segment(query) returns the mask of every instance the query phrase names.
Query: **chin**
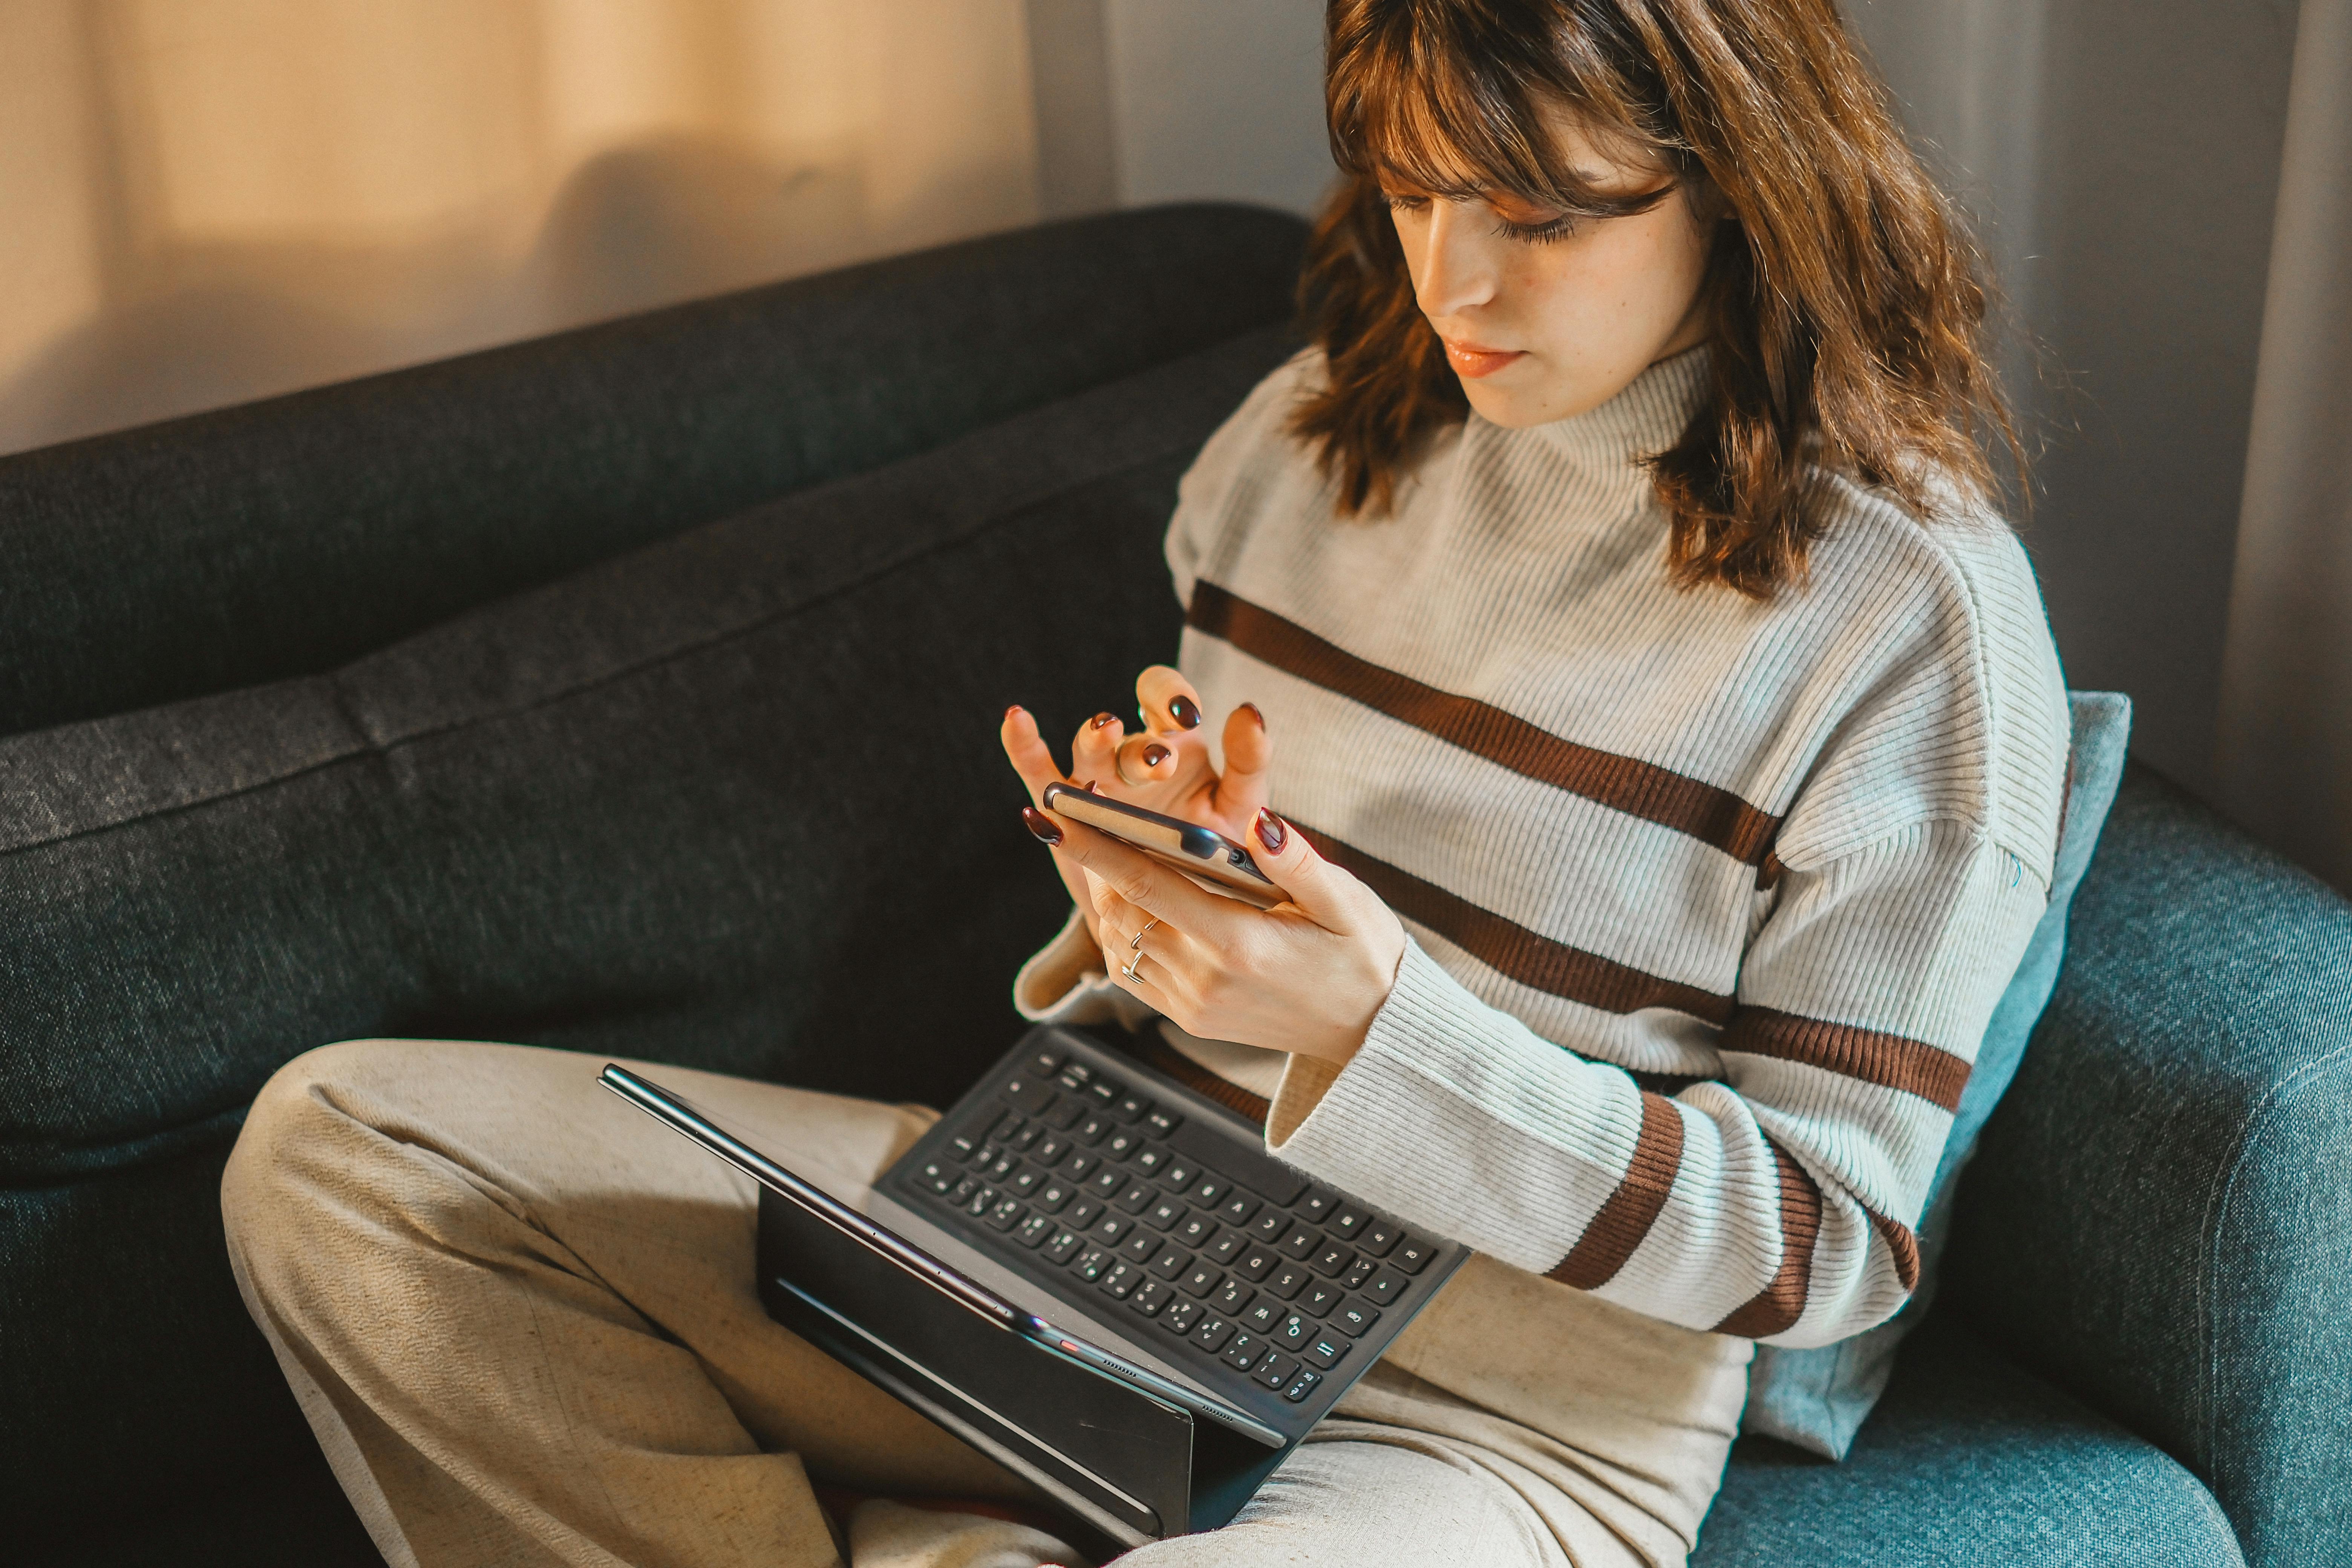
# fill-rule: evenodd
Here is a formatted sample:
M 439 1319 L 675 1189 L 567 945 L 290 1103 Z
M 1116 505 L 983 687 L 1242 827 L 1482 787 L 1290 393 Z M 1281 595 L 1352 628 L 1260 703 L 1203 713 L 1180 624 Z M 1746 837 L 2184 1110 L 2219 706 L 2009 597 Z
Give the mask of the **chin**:
M 1545 395 L 1545 388 L 1507 388 L 1493 384 L 1493 378 L 1478 380 L 1461 379 L 1470 406 L 1485 420 L 1502 428 L 1519 429 L 1548 423 L 1582 410 L 1570 400 Z

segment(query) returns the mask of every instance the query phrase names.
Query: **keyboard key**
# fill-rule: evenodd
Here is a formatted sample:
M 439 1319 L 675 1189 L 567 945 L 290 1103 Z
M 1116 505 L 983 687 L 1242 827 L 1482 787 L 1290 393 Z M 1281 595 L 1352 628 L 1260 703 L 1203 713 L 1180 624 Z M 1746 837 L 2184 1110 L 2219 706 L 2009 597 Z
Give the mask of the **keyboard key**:
M 1352 1342 L 1345 1337 L 1335 1333 L 1327 1332 L 1310 1337 L 1302 1353 L 1309 1363 L 1321 1368 L 1330 1368 L 1345 1356 Z
M 1151 1205 L 1158 1194 L 1150 1188 L 1140 1184 L 1129 1182 L 1118 1194 L 1114 1200 L 1117 1205 L 1130 1214 L 1140 1214 Z
M 1364 1288 L 1363 1293 L 1374 1302 L 1384 1305 L 1393 1302 L 1401 1297 L 1409 1283 L 1406 1277 L 1392 1268 L 1382 1268 Z
M 1319 1318 L 1328 1316 L 1341 1301 L 1342 1296 L 1339 1288 L 1331 1283 L 1317 1281 L 1298 1301 L 1299 1309 L 1309 1315 Z
M 1212 1173 L 1204 1175 L 1192 1186 L 1187 1194 L 1189 1201 L 1196 1205 L 1206 1208 L 1216 1208 L 1230 1193 L 1230 1184 Z
M 1173 1238 L 1181 1245 L 1196 1249 L 1206 1247 L 1217 1234 L 1219 1227 L 1214 1221 L 1203 1215 L 1188 1212 L 1186 1217 L 1173 1231 Z
M 1303 1349 L 1315 1334 L 1315 1325 L 1296 1312 L 1285 1313 L 1270 1332 L 1271 1340 L 1285 1350 L 1297 1351 Z
M 1057 1079 L 1058 1082 L 1074 1093 L 1079 1091 L 1092 1077 L 1091 1068 L 1082 1062 L 1072 1060 L 1066 1063 Z
M 1172 1230 L 1188 1216 L 1188 1210 L 1179 1200 L 1163 1198 L 1144 1213 L 1143 1217 L 1146 1223 L 1164 1232 Z
M 1114 1131 L 1115 1124 L 1099 1113 L 1089 1113 L 1069 1131 L 1073 1140 L 1090 1148 L 1099 1143 Z
M 1417 1275 L 1434 1254 L 1435 1248 L 1433 1244 L 1409 1237 L 1402 1240 L 1390 1258 L 1390 1262 L 1409 1275 Z
M 1106 1111 L 1118 1101 L 1124 1092 L 1123 1088 L 1111 1079 L 1097 1078 L 1087 1084 L 1084 1092 L 1090 1102 L 1096 1106 L 1098 1111 Z
M 1173 1132 L 1183 1118 L 1180 1115 L 1163 1108 L 1151 1110 L 1145 1119 L 1145 1123 L 1153 1135 L 1163 1138 Z
M 971 1137 L 959 1136 L 950 1141 L 947 1152 L 955 1162 L 968 1163 L 977 1155 L 978 1142 Z
M 988 1135 L 987 1141 L 1001 1145 L 1011 1143 L 1014 1137 L 1028 1124 L 1021 1115 L 1008 1112 L 992 1130 Z
M 1169 1159 L 1160 1170 L 1159 1179 L 1163 1184 L 1181 1194 L 1189 1192 L 1201 1174 L 1199 1166 L 1180 1159 Z
M 1037 1114 L 1048 1107 L 1058 1096 L 1050 1077 L 1037 1076 L 1025 1071 L 1004 1081 L 999 1091 L 1002 1098 L 1026 1114 Z
M 1205 1256 L 1218 1264 L 1228 1267 L 1248 1247 L 1248 1240 L 1244 1234 L 1236 1230 L 1228 1230 L 1201 1249 Z
M 987 1168 L 982 1179 L 995 1183 L 1003 1183 L 1021 1163 L 1018 1154 L 1007 1151 L 1000 1153 L 999 1157 Z
M 1055 1179 L 1045 1182 L 1036 1192 L 1034 1200 L 1037 1206 L 1048 1213 L 1058 1214 L 1069 1202 L 1076 1191 L 1067 1182 Z
M 973 1178 L 964 1176 L 948 1194 L 948 1200 L 950 1205 L 960 1208 L 965 1205 L 979 1189 L 979 1183 Z
M 1071 1271 L 1082 1279 L 1091 1282 L 1098 1280 L 1114 1261 L 1114 1257 L 1108 1250 L 1097 1247 L 1088 1247 L 1071 1268 Z
M 1047 1180 L 1045 1173 L 1033 1165 L 1024 1164 L 1013 1173 L 1006 1184 L 1013 1193 L 1024 1198 L 1028 1197 Z
M 958 1173 L 942 1162 L 934 1160 L 923 1166 L 919 1177 L 933 1193 L 943 1194 L 950 1191 L 959 1178 Z
M 1098 1288 L 1114 1298 L 1123 1300 L 1145 1279 L 1139 1268 L 1132 1263 L 1123 1259 L 1111 1265 L 1103 1274 L 1098 1283 Z
M 1113 1112 L 1122 1121 L 1131 1124 L 1143 1121 L 1153 1108 L 1153 1101 L 1142 1096 L 1131 1092 L 1121 1097 L 1113 1108 Z
M 1083 1181 L 1095 1173 L 1099 1158 L 1082 1150 L 1075 1150 L 1062 1161 L 1058 1173 L 1074 1182 Z
M 1351 1240 L 1361 1233 L 1370 1217 L 1363 1211 L 1351 1205 L 1343 1205 L 1329 1222 L 1329 1229 L 1342 1237 Z
M 1285 1315 L 1282 1304 L 1270 1299 L 1261 1299 L 1237 1315 L 1236 1321 L 1242 1328 L 1264 1337 L 1271 1335 Z
M 1288 1215 L 1277 1210 L 1269 1209 L 1263 1212 L 1245 1229 L 1253 1240 L 1267 1244 L 1276 1243 L 1290 1229 L 1291 1224 Z
M 992 1142 L 983 1141 L 970 1162 L 971 1167 L 976 1171 L 983 1172 L 1003 1155 L 1003 1150 Z
M 984 1216 L 997 1203 L 1001 1195 L 995 1188 L 985 1184 L 979 1185 L 963 1205 L 965 1212 L 976 1218 Z
M 1331 1325 L 1350 1337 L 1360 1337 L 1376 1324 L 1381 1315 L 1380 1310 L 1370 1303 L 1351 1299 L 1343 1304 L 1330 1318 Z
M 1374 1221 L 1366 1226 L 1356 1243 L 1366 1256 L 1376 1258 L 1384 1257 L 1395 1245 L 1402 1234 L 1398 1228 L 1385 1222 Z
M 1294 1264 L 1286 1264 L 1276 1269 L 1265 1283 L 1265 1289 L 1270 1293 L 1286 1301 L 1295 1298 L 1313 1277 L 1303 1267 Z
M 1268 1352 L 1268 1349 L 1254 1335 L 1244 1332 L 1235 1332 L 1220 1357 L 1225 1363 L 1242 1372 L 1250 1372 Z
M 1282 1392 L 1286 1401 L 1296 1404 L 1302 1403 L 1308 1398 L 1322 1380 L 1320 1373 L 1303 1370 L 1286 1385 Z
M 1072 1203 L 1062 1217 L 1065 1225 L 1076 1229 L 1083 1230 L 1088 1227 L 1102 1211 L 1102 1205 L 1093 1198 L 1081 1197 Z
M 1228 1316 L 1238 1315 L 1255 1298 L 1257 1292 L 1246 1283 L 1239 1279 L 1229 1279 L 1212 1296 L 1211 1304 L 1221 1312 Z
M 1187 1292 L 1197 1297 L 1206 1298 L 1224 1281 L 1223 1271 L 1208 1265 L 1195 1263 L 1182 1278 L 1181 1286 Z
M 1369 1259 L 1359 1258 L 1349 1268 L 1340 1281 L 1344 1289 L 1351 1290 L 1360 1289 L 1373 1278 L 1378 1271 L 1378 1265 Z
M 1168 1305 L 1173 1295 L 1171 1287 L 1160 1279 L 1148 1279 L 1136 1288 L 1128 1303 L 1131 1309 L 1148 1317 L 1156 1314 Z
M 1017 1199 L 1009 1195 L 1003 1197 L 991 1209 L 986 1217 L 987 1223 L 1000 1231 L 1011 1231 L 1027 1214 L 1026 1206 Z
M 1356 1255 L 1345 1246 L 1334 1243 L 1327 1245 L 1311 1258 L 1311 1265 L 1316 1271 L 1328 1278 L 1341 1278 L 1357 1261 Z
M 1236 1259 L 1233 1267 L 1236 1272 L 1245 1277 L 1254 1283 L 1264 1279 L 1279 1261 L 1277 1255 L 1261 1247 L 1251 1247 Z
M 1230 1321 L 1213 1314 L 1206 1317 L 1192 1333 L 1190 1337 L 1192 1343 L 1210 1352 L 1216 1352 L 1234 1332 L 1234 1326 Z
M 1163 1247 L 1162 1238 L 1148 1229 L 1138 1228 L 1121 1247 L 1120 1250 L 1123 1257 L 1139 1263 L 1147 1263 Z
M 1041 1119 L 1048 1125 L 1063 1132 L 1067 1132 L 1088 1113 L 1085 1102 L 1074 1097 L 1066 1097 L 1042 1114 Z
M 1086 1184 L 1087 1191 L 1098 1198 L 1108 1199 L 1121 1191 L 1127 1184 L 1126 1173 L 1118 1167 L 1106 1164 L 1097 1169 Z
M 1259 1208 L 1259 1201 L 1245 1192 L 1233 1191 L 1218 1211 L 1218 1216 L 1226 1223 L 1240 1226 L 1247 1224 Z
M 1037 1051 L 1027 1062 L 1027 1070 L 1038 1079 L 1050 1080 L 1059 1072 L 1064 1059 L 1060 1053 L 1049 1049 Z
M 1270 1388 L 1280 1390 L 1303 1368 L 1296 1359 L 1269 1349 L 1249 1373 L 1254 1380 Z
M 1166 1151 L 1147 1145 L 1136 1152 L 1129 1161 L 1131 1166 L 1147 1176 L 1157 1178 L 1170 1162 Z
M 1055 1231 L 1050 1241 L 1044 1249 L 1044 1255 L 1058 1265 L 1066 1264 L 1084 1245 L 1083 1237 L 1076 1232 L 1064 1228 Z
M 1056 1229 L 1053 1217 L 1045 1214 L 1033 1214 L 1014 1232 L 1015 1237 L 1024 1247 L 1035 1248 Z
M 1304 1262 L 1320 1251 L 1326 1244 L 1319 1233 L 1302 1225 L 1290 1229 L 1278 1244 L 1281 1250 L 1296 1261 Z
M 1107 1159 L 1125 1161 L 1144 1147 L 1141 1136 L 1133 1131 L 1123 1129 L 1112 1133 L 1098 1145 L 1099 1152 Z
M 1170 1247 L 1161 1250 L 1147 1263 L 1148 1270 L 1161 1279 L 1174 1281 L 1185 1277 L 1192 1266 L 1190 1257 L 1181 1247 Z
M 1057 1136 L 1046 1136 L 1030 1150 L 1030 1157 L 1042 1166 L 1052 1170 L 1068 1154 L 1071 1147 L 1067 1141 Z
M 1045 1130 L 1041 1123 L 1028 1121 L 1008 1141 L 1008 1148 L 1026 1153 L 1044 1135 Z
M 1338 1205 L 1338 1199 L 1336 1195 L 1323 1189 L 1316 1188 L 1311 1190 L 1293 1205 L 1294 1210 L 1303 1218 L 1318 1225 L 1324 1222 Z
M 1180 1335 L 1188 1335 L 1204 1310 L 1199 1303 L 1179 1299 L 1160 1314 L 1160 1321 L 1162 1328 Z
M 1132 1222 L 1117 1214 L 1107 1214 L 1102 1215 L 1089 1230 L 1089 1237 L 1097 1245 L 1113 1246 L 1122 1241 L 1132 1227 Z

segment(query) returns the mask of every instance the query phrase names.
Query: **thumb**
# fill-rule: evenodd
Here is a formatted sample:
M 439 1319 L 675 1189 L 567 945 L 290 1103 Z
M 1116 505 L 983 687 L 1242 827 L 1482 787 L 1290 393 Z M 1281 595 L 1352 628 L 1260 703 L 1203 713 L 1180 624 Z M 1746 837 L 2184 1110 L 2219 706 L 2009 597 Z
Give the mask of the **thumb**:
M 1318 925 L 1338 931 L 1352 924 L 1360 900 L 1370 892 L 1355 877 L 1324 858 L 1301 831 L 1262 806 L 1249 827 L 1253 859 L 1268 879 Z

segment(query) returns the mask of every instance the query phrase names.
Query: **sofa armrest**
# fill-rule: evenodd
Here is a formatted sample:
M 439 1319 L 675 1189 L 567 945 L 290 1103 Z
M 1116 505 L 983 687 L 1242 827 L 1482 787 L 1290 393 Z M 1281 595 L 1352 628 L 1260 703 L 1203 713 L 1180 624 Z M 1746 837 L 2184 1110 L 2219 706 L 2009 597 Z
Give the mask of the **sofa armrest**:
M 2159 776 L 2136 765 L 2128 773 L 2071 916 L 2068 952 L 2057 990 L 2013 1088 L 1990 1124 L 1962 1194 L 1947 1279 L 1956 1305 L 2022 1359 L 2165 1447 L 2214 1489 L 2256 1565 L 2352 1561 L 2352 904 L 2234 830 Z

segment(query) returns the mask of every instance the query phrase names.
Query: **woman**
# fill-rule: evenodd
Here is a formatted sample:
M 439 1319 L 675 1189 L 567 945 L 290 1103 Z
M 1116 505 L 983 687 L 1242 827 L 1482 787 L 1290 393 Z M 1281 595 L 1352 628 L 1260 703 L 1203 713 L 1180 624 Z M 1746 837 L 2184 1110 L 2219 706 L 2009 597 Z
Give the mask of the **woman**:
M 1034 807 L 1078 910 L 1015 984 L 1032 1016 L 1122 1016 L 1233 1104 L 1265 1102 L 1268 1144 L 1305 1170 L 1480 1252 L 1230 1528 L 1138 1551 L 1135 1563 L 1678 1563 L 1720 1479 L 1755 1342 L 1823 1343 L 1885 1319 L 1916 1282 L 1916 1221 L 1977 1041 L 2042 908 L 2054 846 L 2068 729 L 2058 668 L 2023 552 L 1990 512 L 1980 429 L 2007 430 L 1976 340 L 1983 303 L 1967 252 L 1827 4 L 1801 0 L 1334 0 L 1328 18 L 1330 128 L 1348 180 L 1316 231 L 1308 279 L 1316 345 L 1259 387 L 1184 481 L 1168 552 L 1188 622 L 1181 665 L 1142 676 L 1143 734 L 1103 715 L 1076 738 L 1070 777 L 1244 834 L 1291 901 L 1266 913 L 1220 900 Z M 238 1279 L 362 1515 L 394 1562 L 826 1563 L 836 1550 L 795 1458 L 874 1490 L 1016 1495 L 1011 1479 L 765 1321 L 749 1292 L 747 1197 L 724 1170 L 673 1139 L 617 1142 L 580 1059 L 513 1048 L 372 1041 L 291 1063 L 258 1101 L 224 1184 Z M 912 1140 L 924 1114 L 670 1070 L 701 1098 L 854 1194 Z M 867 1503 L 849 1521 L 856 1562 L 1038 1563 L 1067 1552 L 1024 1527 Z M 1017 708 L 1003 737 L 1033 793 L 1063 774 Z

